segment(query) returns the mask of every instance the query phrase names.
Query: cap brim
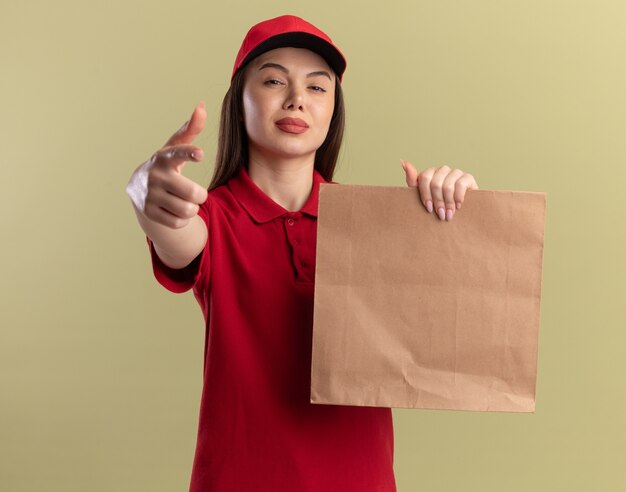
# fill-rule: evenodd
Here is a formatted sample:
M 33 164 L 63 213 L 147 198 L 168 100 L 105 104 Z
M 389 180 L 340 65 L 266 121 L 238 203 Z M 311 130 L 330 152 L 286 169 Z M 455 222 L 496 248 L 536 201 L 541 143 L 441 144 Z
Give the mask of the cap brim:
M 244 67 L 255 58 L 265 52 L 282 47 L 289 47 L 304 48 L 313 51 L 322 56 L 334 71 L 341 81 L 344 72 L 346 67 L 346 62 L 343 56 L 335 47 L 324 40 L 312 34 L 301 32 L 290 32 L 274 36 L 261 43 L 250 52 L 241 64 L 240 69 Z

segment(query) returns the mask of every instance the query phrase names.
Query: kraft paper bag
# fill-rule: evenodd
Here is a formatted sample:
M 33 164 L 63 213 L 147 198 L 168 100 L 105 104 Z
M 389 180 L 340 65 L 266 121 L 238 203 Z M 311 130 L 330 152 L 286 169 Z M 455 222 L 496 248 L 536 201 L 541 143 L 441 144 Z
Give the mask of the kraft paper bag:
M 534 412 L 537 366 L 546 194 L 539 192 L 467 190 L 464 202 L 451 221 L 442 221 L 422 207 L 417 188 L 334 184 L 321 184 L 319 199 L 310 403 L 386 407 L 488 411 Z

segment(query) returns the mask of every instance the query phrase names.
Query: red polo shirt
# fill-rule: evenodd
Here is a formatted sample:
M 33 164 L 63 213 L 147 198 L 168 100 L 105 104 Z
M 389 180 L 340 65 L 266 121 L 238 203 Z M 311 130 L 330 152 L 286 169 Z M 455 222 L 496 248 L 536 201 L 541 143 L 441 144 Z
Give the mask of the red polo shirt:
M 179 293 L 192 289 L 206 320 L 203 385 L 196 450 L 190 485 L 190 492 L 387 492 L 396 490 L 393 468 L 393 430 L 391 408 L 311 404 L 310 399 L 310 381 L 316 241 L 319 183 L 327 181 L 314 169 L 312 193 L 300 211 L 291 213 L 275 202 L 258 187 L 243 166 L 228 183 L 210 191 L 199 212 L 208 229 L 208 241 L 204 250 L 187 268 L 176 270 L 162 264 L 148 238 L 155 278 L 168 290 Z

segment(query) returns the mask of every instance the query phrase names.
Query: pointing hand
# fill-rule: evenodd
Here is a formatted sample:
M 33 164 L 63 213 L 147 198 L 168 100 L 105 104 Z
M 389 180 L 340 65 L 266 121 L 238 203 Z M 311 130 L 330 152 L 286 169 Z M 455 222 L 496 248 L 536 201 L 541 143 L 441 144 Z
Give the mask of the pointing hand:
M 200 161 L 203 157 L 203 150 L 192 143 L 204 126 L 207 117 L 204 102 L 200 102 L 195 108 L 189 120 L 167 140 L 163 147 L 156 151 L 151 158 L 135 170 L 128 183 L 126 190 L 136 208 L 149 219 L 171 228 L 182 228 L 198 213 L 199 207 L 207 198 L 207 190 L 180 173 L 186 161 Z

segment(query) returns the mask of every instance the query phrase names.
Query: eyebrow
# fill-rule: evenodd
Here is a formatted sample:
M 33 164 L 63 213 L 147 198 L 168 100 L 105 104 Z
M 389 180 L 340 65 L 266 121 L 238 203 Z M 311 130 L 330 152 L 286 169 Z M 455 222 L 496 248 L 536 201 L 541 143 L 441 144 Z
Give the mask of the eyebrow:
M 288 69 L 281 65 L 276 63 L 268 62 L 262 65 L 257 71 L 260 71 L 265 68 L 275 68 L 282 71 L 287 74 L 289 73 Z M 321 70 L 319 71 L 315 71 L 308 74 L 307 73 L 307 77 L 320 76 L 324 76 L 328 77 L 328 79 L 332 81 L 330 74 L 327 71 Z

